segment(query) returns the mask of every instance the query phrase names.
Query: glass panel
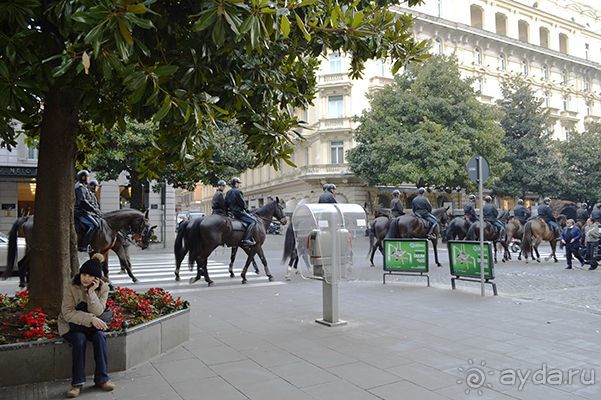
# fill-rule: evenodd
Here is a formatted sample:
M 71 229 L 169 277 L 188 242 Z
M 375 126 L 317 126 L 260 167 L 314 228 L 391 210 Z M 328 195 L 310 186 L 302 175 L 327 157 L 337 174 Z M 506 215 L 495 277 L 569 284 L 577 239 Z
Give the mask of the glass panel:
M 329 96 L 328 99 L 328 114 L 329 118 L 341 118 L 343 115 L 343 96 Z

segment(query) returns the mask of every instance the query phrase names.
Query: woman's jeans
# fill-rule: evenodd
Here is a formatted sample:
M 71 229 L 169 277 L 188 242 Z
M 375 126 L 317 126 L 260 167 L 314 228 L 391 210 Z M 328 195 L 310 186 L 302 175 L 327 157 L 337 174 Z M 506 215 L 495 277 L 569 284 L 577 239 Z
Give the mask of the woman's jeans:
M 70 331 L 62 337 L 72 345 L 72 385 L 83 385 L 86 380 L 85 366 L 86 346 L 87 340 L 92 341 L 94 352 L 95 366 L 94 383 L 101 384 L 109 381 L 108 372 L 108 349 L 106 337 L 102 331 L 97 331 L 87 334 L 80 332 L 76 332 Z

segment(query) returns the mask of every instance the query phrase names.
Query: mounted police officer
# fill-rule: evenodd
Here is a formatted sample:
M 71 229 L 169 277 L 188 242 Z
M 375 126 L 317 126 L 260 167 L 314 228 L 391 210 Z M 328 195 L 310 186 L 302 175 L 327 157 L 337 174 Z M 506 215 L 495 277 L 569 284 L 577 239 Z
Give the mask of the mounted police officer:
M 499 239 L 504 238 L 504 232 L 505 228 L 503 223 L 498 219 L 498 211 L 496 207 L 492 202 L 492 197 L 488 195 L 484 198 L 485 204 L 483 208 L 483 217 L 484 221 L 488 222 L 498 229 L 499 233 Z
M 337 202 L 334 196 L 335 194 L 336 189 L 336 185 L 327 183 L 323 185 L 323 189 L 324 191 L 320 196 L 318 200 L 318 203 L 337 203 Z
M 530 210 L 524 206 L 524 202 L 522 199 L 518 199 L 517 204 L 517 205 L 514 209 L 514 217 L 519 220 L 523 227 L 526 223 L 531 214 L 530 215 Z
M 226 182 L 223 180 L 219 180 L 217 184 L 217 189 L 212 199 L 212 214 L 215 214 L 225 216 L 226 214 L 226 203 L 224 193 Z
M 392 193 L 393 197 L 390 204 L 390 212 L 393 217 L 398 217 L 405 214 L 404 212 L 404 208 L 402 202 L 400 198 L 400 191 L 395 189 Z
M 464 216 L 469 222 L 473 223 L 477 221 L 478 219 L 476 212 L 475 205 L 476 197 L 472 194 L 468 196 L 468 201 L 464 204 L 463 208 L 464 212 Z
M 432 207 L 429 201 L 425 196 L 425 188 L 422 187 L 418 189 L 418 195 L 412 201 L 412 208 L 414 215 L 415 215 L 431 223 L 430 229 L 427 234 L 428 239 L 435 239 L 432 233 L 438 224 L 438 220 L 431 214 L 432 210 Z
M 92 195 L 93 204 L 92 204 L 95 208 L 100 209 L 100 207 L 97 195 L 97 188 L 101 186 L 96 179 L 93 179 L 88 182 L 88 188 L 90 191 Z
M 591 213 L 591 218 L 593 221 L 601 223 L 601 203 L 597 203 L 593 209 Z
M 554 216 L 553 216 L 551 208 L 549 206 L 551 199 L 547 197 L 543 199 L 543 204 L 539 205 L 537 210 L 538 212 L 538 217 L 542 219 L 547 223 L 554 233 L 556 237 L 556 240 L 559 240 L 561 235 L 561 231 L 559 226 Z
M 576 214 L 576 220 L 580 222 L 584 225 L 588 219 L 589 218 L 588 205 L 587 203 L 582 203 L 579 209 L 577 209 Z
M 256 221 L 247 211 L 242 191 L 239 188 L 241 181 L 238 177 L 231 180 L 231 188 L 227 193 L 225 197 L 225 201 L 228 212 L 229 211 L 233 214 L 235 218 L 240 220 L 243 222 L 248 224 L 245 234 L 241 242 L 242 245 L 249 246 L 254 246 L 256 243 L 252 237 L 256 223 Z
M 78 251 L 87 252 L 95 230 L 99 228 L 99 223 L 96 218 L 101 216 L 101 212 L 97 205 L 97 201 L 95 197 L 90 191 L 87 184 L 88 176 L 91 174 L 86 170 L 82 170 L 77 173 L 77 182 L 75 185 L 75 200 L 74 215 L 77 220 L 86 227 L 86 231 L 78 247 Z

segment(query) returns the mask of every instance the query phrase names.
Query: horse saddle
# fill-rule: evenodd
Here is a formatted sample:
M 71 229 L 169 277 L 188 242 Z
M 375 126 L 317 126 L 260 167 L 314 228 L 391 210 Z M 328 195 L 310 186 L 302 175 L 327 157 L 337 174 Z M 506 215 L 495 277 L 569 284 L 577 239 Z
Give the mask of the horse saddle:
M 248 226 L 248 224 L 241 221 L 232 217 L 228 216 L 227 219 L 228 219 L 232 229 L 232 231 L 240 231 L 245 232 Z

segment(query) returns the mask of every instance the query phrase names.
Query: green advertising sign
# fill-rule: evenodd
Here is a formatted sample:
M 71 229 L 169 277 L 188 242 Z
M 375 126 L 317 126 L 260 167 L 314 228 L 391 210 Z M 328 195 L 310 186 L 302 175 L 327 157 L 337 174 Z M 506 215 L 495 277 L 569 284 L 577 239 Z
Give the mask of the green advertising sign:
M 480 246 L 480 242 L 476 241 L 449 241 L 448 244 L 450 267 L 450 271 L 451 275 L 475 278 L 480 278 L 480 259 L 481 253 Z M 485 267 L 484 271 L 485 279 L 494 279 L 494 274 L 492 258 L 492 247 L 490 242 L 484 242 L 484 259 Z
M 428 245 L 427 240 L 413 239 L 388 239 L 384 241 L 384 271 L 399 272 L 409 272 L 424 273 L 428 272 Z

